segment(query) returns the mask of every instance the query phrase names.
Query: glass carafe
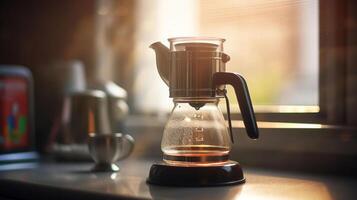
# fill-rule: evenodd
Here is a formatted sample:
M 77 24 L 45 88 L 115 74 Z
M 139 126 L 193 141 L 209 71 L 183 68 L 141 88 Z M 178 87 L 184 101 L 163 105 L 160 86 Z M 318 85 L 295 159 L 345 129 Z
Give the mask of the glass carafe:
M 247 133 L 250 138 L 257 139 L 259 134 L 247 85 L 245 79 L 237 73 L 227 72 L 225 65 L 231 59 L 223 50 L 224 39 L 203 37 L 195 38 L 169 38 L 170 49 L 160 42 L 153 43 L 149 46 L 155 51 L 158 72 L 169 88 L 170 97 L 174 100 L 175 106 L 165 127 L 161 145 L 164 162 L 154 164 L 150 169 L 148 183 L 160 185 L 183 186 L 203 186 L 226 185 L 244 182 L 243 172 L 238 162 L 227 159 L 229 154 L 233 140 L 228 98 L 226 94 L 225 85 L 229 84 L 233 86 Z M 226 98 L 228 128 L 218 105 L 218 98 Z
M 175 105 L 164 130 L 161 146 L 164 156 L 164 161 L 170 164 L 201 165 L 224 162 L 228 160 L 228 154 L 231 147 L 230 136 L 222 113 L 218 107 L 219 98 L 191 99 L 184 99 L 174 98 Z

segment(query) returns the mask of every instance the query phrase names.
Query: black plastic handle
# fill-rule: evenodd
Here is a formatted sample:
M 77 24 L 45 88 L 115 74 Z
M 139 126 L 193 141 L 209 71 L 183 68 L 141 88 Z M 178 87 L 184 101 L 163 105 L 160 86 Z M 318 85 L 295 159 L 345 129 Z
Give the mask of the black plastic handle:
M 236 73 L 228 72 L 217 72 L 213 74 L 213 85 L 214 87 L 218 87 L 220 85 L 227 84 L 232 85 L 235 91 L 238 101 L 242 116 L 243 120 L 248 136 L 253 139 L 257 139 L 259 136 L 258 126 L 257 125 L 254 112 L 249 93 L 247 85 L 245 79 L 240 75 Z

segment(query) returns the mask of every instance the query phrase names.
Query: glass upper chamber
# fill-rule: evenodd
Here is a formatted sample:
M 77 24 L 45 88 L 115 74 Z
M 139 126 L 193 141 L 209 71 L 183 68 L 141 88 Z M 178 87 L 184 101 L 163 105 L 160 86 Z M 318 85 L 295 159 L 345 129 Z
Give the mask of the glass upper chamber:
M 231 147 L 230 138 L 223 115 L 218 106 L 218 98 L 208 98 L 206 99 L 198 99 L 194 100 L 190 99 L 174 99 L 175 105 L 168 122 L 165 127 L 162 140 L 161 147 L 164 154 L 164 160 L 169 163 L 176 164 L 189 164 L 193 165 L 198 164 L 207 164 L 227 161 L 229 152 Z

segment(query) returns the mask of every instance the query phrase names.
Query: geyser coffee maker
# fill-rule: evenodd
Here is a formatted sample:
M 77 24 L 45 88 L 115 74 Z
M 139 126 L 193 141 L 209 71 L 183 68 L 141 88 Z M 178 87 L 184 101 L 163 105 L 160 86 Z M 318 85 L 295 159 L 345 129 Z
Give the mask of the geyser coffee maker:
M 207 186 L 237 184 L 245 181 L 242 170 L 238 162 L 229 160 L 229 154 L 233 140 L 228 99 L 226 95 L 225 84 L 231 84 L 235 91 L 248 136 L 253 139 L 258 138 L 258 129 L 246 82 L 242 76 L 236 73 L 226 72 L 225 65 L 231 58 L 223 52 L 223 45 L 224 39 L 216 38 L 190 37 L 170 38 L 170 50 L 159 41 L 149 46 L 155 50 L 157 66 L 160 76 L 169 87 L 170 95 L 175 104 L 168 122 L 165 127 L 161 145 L 163 153 L 163 162 L 155 164 L 151 167 L 147 183 L 159 185 L 188 186 Z M 229 127 L 228 131 L 223 115 L 218 106 L 219 98 L 226 97 Z

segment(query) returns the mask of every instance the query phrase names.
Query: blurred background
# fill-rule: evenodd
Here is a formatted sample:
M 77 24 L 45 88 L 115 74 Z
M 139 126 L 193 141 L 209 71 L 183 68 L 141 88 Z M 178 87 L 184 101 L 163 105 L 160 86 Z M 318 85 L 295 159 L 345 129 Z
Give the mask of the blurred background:
M 49 68 L 50 62 L 75 59 L 84 63 L 89 83 L 98 79 L 114 80 L 129 91 L 130 98 L 134 100 L 131 104 L 135 111 L 154 112 L 161 110 L 169 110 L 171 107 L 167 89 L 158 77 L 155 67 L 155 58 L 147 46 L 156 41 L 167 42 L 167 38 L 185 36 L 212 36 L 226 38 L 225 51 L 232 57 L 227 70 L 238 72 L 246 77 L 254 103 L 262 105 L 318 105 L 318 0 L 288 0 L 269 1 L 257 0 L 250 1 L 238 0 L 221 1 L 213 0 L 204 1 L 194 0 L 166 1 L 162 0 L 142 1 L 109 0 L 62 2 L 36 0 L 31 2 L 15 1 L 5 1 L 1 3 L 1 62 L 6 63 L 19 63 L 34 69 Z M 153 91 L 158 95 L 152 96 Z
M 51 132 L 56 132 L 56 121 L 64 115 L 65 99 L 67 94 L 89 88 L 104 88 L 126 101 L 125 108 L 132 120 L 122 123 L 132 127 L 143 123 L 134 117 L 153 116 L 165 121 L 173 105 L 168 89 L 159 76 L 156 68 L 154 52 L 148 47 L 152 43 L 158 41 L 168 44 L 167 38 L 187 36 L 208 36 L 225 38 L 224 50 L 231 58 L 226 70 L 241 73 L 247 80 L 255 110 L 258 114 L 258 120 L 269 121 L 285 121 L 297 123 L 304 122 L 315 123 L 309 129 L 321 129 L 322 124 L 348 126 L 356 127 L 356 80 L 355 58 L 356 40 L 353 36 L 356 32 L 356 5 L 355 1 L 281 0 L 270 1 L 262 0 L 110 0 L 38 0 L 26 1 L 16 0 L 8 1 L 0 1 L 0 63 L 8 65 L 24 65 L 32 72 L 34 83 L 36 144 L 38 149 L 44 149 L 51 137 Z M 232 88 L 228 89 L 234 112 L 238 111 Z M 300 124 L 291 126 L 294 132 L 297 126 L 306 127 Z M 276 144 L 277 140 L 268 142 L 269 146 Z M 158 142 L 162 136 L 157 133 Z M 164 125 L 159 123 L 158 128 Z

